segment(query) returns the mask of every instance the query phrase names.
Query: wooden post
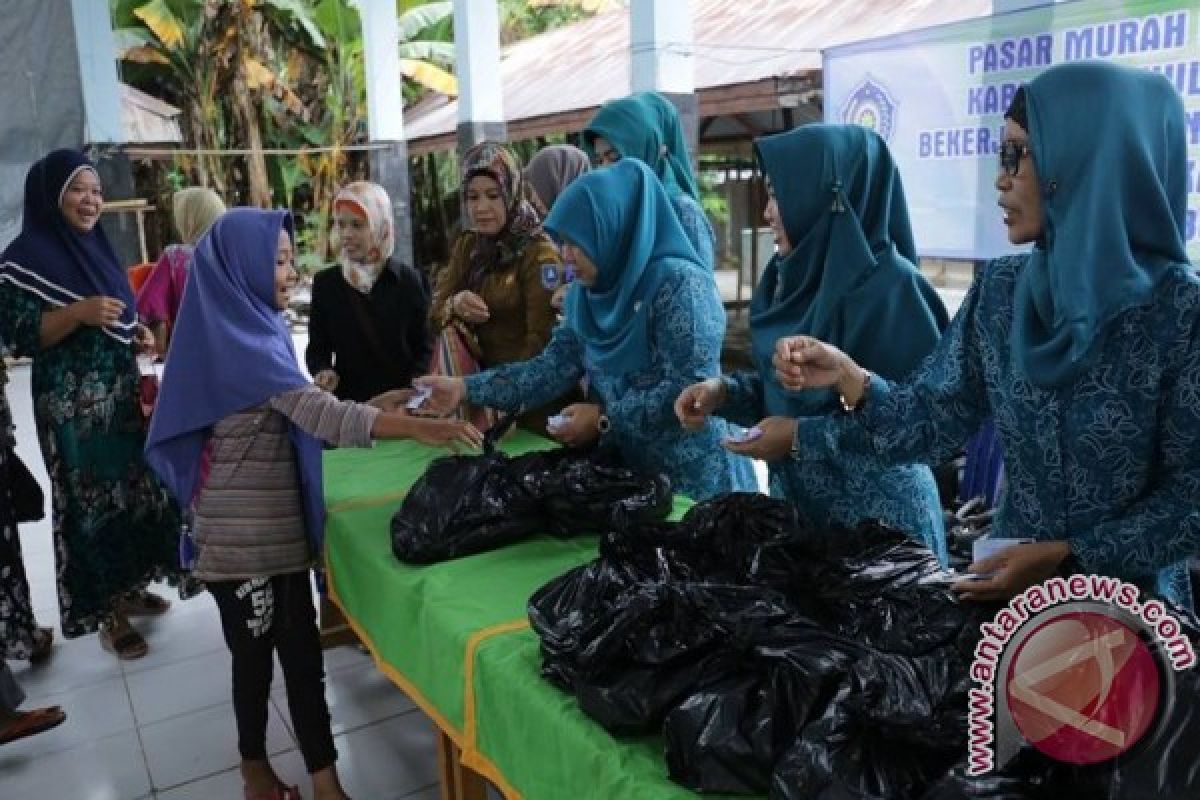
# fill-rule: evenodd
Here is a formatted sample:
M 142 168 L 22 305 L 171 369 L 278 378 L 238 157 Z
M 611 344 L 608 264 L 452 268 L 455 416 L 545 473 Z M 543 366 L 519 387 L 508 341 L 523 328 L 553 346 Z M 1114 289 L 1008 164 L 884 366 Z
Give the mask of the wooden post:
M 340 609 L 325 595 L 321 595 L 319 609 L 319 630 L 320 642 L 323 649 L 327 649 L 340 646 L 358 646 L 360 642 L 357 636 L 350 627 Z
M 487 783 L 484 778 L 461 763 L 461 751 L 447 735 L 439 731 L 437 746 L 441 800 L 487 800 Z
M 437 749 L 440 792 L 439 794 L 440 800 L 457 800 L 454 776 L 455 746 L 447 735 L 439 731 L 437 735 Z

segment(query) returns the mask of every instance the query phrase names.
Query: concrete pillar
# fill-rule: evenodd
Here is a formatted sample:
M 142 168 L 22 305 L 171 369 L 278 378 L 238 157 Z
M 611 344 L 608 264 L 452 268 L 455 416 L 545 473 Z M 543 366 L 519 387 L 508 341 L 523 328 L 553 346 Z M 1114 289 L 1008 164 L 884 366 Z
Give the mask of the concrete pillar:
M 369 143 L 380 148 L 369 151 L 370 179 L 384 187 L 392 200 L 395 237 L 395 261 L 413 265 L 413 251 L 409 169 L 403 122 L 403 79 L 400 69 L 398 20 L 394 3 L 375 0 L 357 0 L 363 34 Z
M 454 33 L 456 53 L 456 74 L 459 86 L 458 109 L 458 143 L 460 155 L 473 145 L 484 140 L 507 141 L 507 132 L 504 117 L 500 62 L 499 31 L 499 15 L 496 0 L 454 0 Z
M 693 159 L 697 156 L 699 119 L 695 85 L 693 55 L 693 0 L 631 0 L 630 9 L 631 77 L 630 92 L 656 91 L 668 98 L 679 111 L 682 125 Z
M 127 200 L 136 197 L 131 164 L 123 149 L 125 134 L 122 116 L 122 95 L 117 68 L 117 54 L 108 4 L 89 0 L 69 0 L 79 69 L 84 113 L 84 150 L 95 163 L 107 200 Z M 101 223 L 120 260 L 128 266 L 142 261 L 137 213 L 111 213 L 102 215 Z
M 107 143 L 123 143 L 125 138 L 122 122 L 121 93 L 117 69 L 117 55 L 107 3 L 88 0 L 70 0 L 81 77 L 85 114 L 85 141 L 90 144 Z

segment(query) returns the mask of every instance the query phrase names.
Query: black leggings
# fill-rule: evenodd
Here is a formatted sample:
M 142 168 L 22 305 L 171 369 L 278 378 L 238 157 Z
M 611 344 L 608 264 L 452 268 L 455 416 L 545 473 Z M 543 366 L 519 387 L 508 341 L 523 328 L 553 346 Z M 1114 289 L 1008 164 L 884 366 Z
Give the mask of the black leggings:
M 207 582 L 219 610 L 225 640 L 232 656 L 232 688 L 241 757 L 246 760 L 265 760 L 269 695 L 273 672 L 272 652 L 277 650 L 284 674 L 292 722 L 307 769 L 311 774 L 333 765 L 337 757 L 324 690 L 323 661 L 308 571 L 241 581 Z

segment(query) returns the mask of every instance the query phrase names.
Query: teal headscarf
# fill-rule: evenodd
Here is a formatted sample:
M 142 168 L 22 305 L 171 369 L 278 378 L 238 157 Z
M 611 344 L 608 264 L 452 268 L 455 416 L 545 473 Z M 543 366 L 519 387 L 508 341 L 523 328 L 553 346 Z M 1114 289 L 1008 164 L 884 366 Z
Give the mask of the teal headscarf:
M 940 298 L 916 268 L 917 257 L 900 177 L 883 139 L 862 126 L 813 124 L 756 140 L 757 155 L 774 191 L 777 206 L 792 248 L 786 257 L 776 255 L 768 265 L 752 299 L 750 320 L 753 358 L 765 379 L 766 410 L 772 415 L 801 416 L 825 412 L 832 398 L 828 391 L 788 392 L 775 380 L 771 360 L 778 339 L 803 333 L 835 345 L 871 371 L 893 379 L 904 377 L 933 348 L 949 320 Z
M 560 195 L 543 225 L 555 237 L 579 247 L 597 267 L 597 278 L 593 287 L 573 286 L 567 300 L 566 319 L 585 344 L 589 364 L 617 374 L 644 368 L 649 362 L 649 315 L 656 291 L 672 270 L 693 268 L 709 275 L 677 220 L 664 189 L 652 171 L 638 160 L 625 160 L 579 177 Z
M 1188 264 L 1184 241 L 1187 187 L 1187 157 L 1183 106 L 1170 82 L 1159 74 L 1102 63 L 1079 63 L 1053 67 L 1025 86 L 1029 145 L 1041 185 L 1044 228 L 1043 241 L 1031 254 L 1016 285 L 1012 350 L 1019 369 L 1036 385 L 1050 388 L 1067 384 L 1092 363 L 1106 324 L 1123 311 L 1150 302 L 1156 283 L 1174 264 Z
M 691 161 L 677 111 L 669 101 L 656 92 L 642 92 L 609 102 L 600 108 L 584 130 L 583 137 L 585 148 L 591 158 L 595 158 L 594 141 L 597 136 L 605 138 L 623 158 L 636 158 L 650 166 L 670 194 L 686 193 L 699 202 L 699 190 L 691 168 Z

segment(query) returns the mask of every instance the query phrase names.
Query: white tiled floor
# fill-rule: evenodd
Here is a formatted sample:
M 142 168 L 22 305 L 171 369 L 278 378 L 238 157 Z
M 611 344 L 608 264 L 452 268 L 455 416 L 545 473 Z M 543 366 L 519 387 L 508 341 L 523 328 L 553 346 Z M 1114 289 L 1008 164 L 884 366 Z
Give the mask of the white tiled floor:
M 25 707 L 61 704 L 69 719 L 57 729 L 0 748 L 0 798 L 6 800 L 142 800 L 238 800 L 242 795 L 237 766 L 236 730 L 230 700 L 229 665 L 215 608 L 207 594 L 176 605 L 162 618 L 137 623 L 149 642 L 150 654 L 138 661 L 122 663 L 101 648 L 95 636 L 66 641 L 57 636 L 54 656 L 47 665 L 33 669 L 23 662 L 9 662 L 28 697 Z M 433 728 L 426 718 L 355 649 L 341 648 L 326 652 L 327 686 L 343 784 L 355 800 L 434 800 L 437 796 Z M 58 622 L 49 523 L 21 527 L 24 556 L 41 625 Z M 269 720 L 268 743 L 276 769 L 289 784 L 299 784 L 304 797 L 312 794 L 292 730 L 282 675 L 277 668 Z M 28 367 L 11 370 L 8 394 L 18 425 L 19 454 L 46 486 L 30 409 Z M 170 590 L 158 586 L 158 592 L 171 597 Z

